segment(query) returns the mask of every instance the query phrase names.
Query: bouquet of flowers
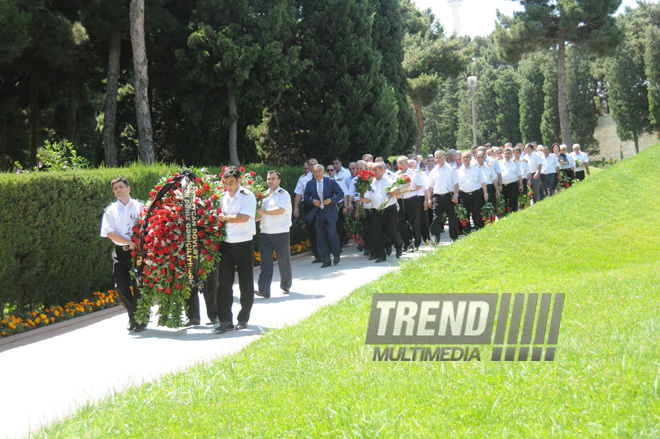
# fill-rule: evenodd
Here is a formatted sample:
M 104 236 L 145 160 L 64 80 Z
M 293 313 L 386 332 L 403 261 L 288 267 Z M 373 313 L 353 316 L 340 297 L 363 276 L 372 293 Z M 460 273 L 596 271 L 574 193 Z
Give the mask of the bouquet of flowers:
M 497 199 L 495 207 L 495 211 L 498 218 L 502 218 L 509 213 L 509 209 L 507 204 L 507 200 L 503 196 L 499 196 L 501 197 Z
M 518 201 L 520 205 L 520 210 L 522 210 L 530 206 L 531 201 L 531 197 L 529 194 L 521 193 L 518 198 Z
M 410 187 L 411 181 L 410 177 L 406 174 L 401 174 L 390 186 L 386 188 L 386 198 L 383 202 L 379 208 L 379 212 L 383 210 L 391 198 L 390 192 L 393 190 L 397 190 L 401 192 L 407 191 Z
M 484 204 L 481 210 L 482 219 L 485 225 L 488 225 L 494 223 L 496 218 L 496 209 L 490 201 Z M 503 197 L 499 198 L 503 200 Z
M 364 198 L 365 193 L 371 189 L 371 186 L 375 176 L 375 174 L 373 171 L 365 170 L 360 170 L 356 177 L 355 186 L 355 190 L 358 195 L 358 198 Z M 360 215 L 364 218 L 364 209 L 363 205 L 360 205 Z
M 561 170 L 560 172 L 561 178 L 561 182 L 558 182 L 556 188 L 558 191 L 563 190 L 569 188 L 572 184 L 572 182 L 568 175 L 568 174 L 565 170 Z
M 221 242 L 227 239 L 223 223 L 218 221 L 217 214 L 221 212 L 221 198 L 224 192 L 214 177 L 202 169 L 181 171 L 170 177 L 162 178 L 150 193 L 150 198 L 140 215 L 139 224 L 133 227 L 132 240 L 138 245 L 138 249 L 132 253 L 134 266 L 133 274 L 137 279 L 142 297 L 138 302 L 136 321 L 147 324 L 153 303 L 158 302 L 158 325 L 174 328 L 181 327 L 181 318 L 186 306 L 185 301 L 204 281 L 220 257 L 219 251 Z
M 460 204 L 456 204 L 454 208 L 455 208 L 455 212 L 458 220 L 462 226 L 469 226 L 470 224 L 470 220 L 469 215 L 465 207 Z

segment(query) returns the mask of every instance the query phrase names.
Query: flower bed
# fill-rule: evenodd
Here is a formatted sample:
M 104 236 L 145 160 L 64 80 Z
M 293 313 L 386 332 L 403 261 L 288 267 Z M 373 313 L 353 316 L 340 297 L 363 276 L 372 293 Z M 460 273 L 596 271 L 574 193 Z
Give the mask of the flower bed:
M 0 321 L 0 338 L 6 337 L 74 318 L 98 311 L 116 306 L 120 303 L 117 294 L 115 290 L 110 290 L 104 293 L 100 292 L 94 292 L 92 300 L 86 299 L 78 303 L 70 302 L 63 306 L 55 306 L 53 307 L 31 312 L 24 316 L 16 316 L 12 315 Z

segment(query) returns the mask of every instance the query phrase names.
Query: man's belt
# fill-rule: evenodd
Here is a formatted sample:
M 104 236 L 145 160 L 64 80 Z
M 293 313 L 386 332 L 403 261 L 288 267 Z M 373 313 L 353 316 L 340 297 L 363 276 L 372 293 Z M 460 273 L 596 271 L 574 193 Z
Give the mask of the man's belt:
M 483 193 L 483 188 L 482 190 L 481 188 L 474 191 L 470 192 L 461 191 L 459 192 L 467 195 L 471 195 L 476 194 L 480 192 Z
M 435 194 L 435 193 L 433 194 L 434 196 L 443 197 L 447 196 L 452 194 L 452 192 L 447 192 L 443 194 Z
M 123 251 L 131 251 L 131 249 L 130 245 L 116 245 L 116 248 Z
M 517 181 L 513 181 L 515 182 L 507 183 L 503 183 L 503 186 L 507 186 L 517 184 Z

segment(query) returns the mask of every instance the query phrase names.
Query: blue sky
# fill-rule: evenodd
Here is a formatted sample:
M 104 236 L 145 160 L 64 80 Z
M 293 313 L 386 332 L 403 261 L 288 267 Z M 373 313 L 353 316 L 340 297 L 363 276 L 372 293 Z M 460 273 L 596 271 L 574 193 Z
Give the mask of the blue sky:
M 462 0 L 460 11 L 460 26 L 462 35 L 469 35 L 473 37 L 478 35 L 485 36 L 494 31 L 496 16 L 496 10 L 498 9 L 506 15 L 511 15 L 516 10 L 522 10 L 519 1 L 503 0 Z M 413 0 L 416 5 L 421 9 L 431 8 L 442 23 L 447 34 L 451 34 L 454 29 L 452 12 L 448 5 L 447 0 Z M 637 3 L 636 0 L 623 0 L 619 11 L 622 12 L 625 6 L 635 7 Z M 651 3 L 655 3 L 660 0 L 650 0 Z

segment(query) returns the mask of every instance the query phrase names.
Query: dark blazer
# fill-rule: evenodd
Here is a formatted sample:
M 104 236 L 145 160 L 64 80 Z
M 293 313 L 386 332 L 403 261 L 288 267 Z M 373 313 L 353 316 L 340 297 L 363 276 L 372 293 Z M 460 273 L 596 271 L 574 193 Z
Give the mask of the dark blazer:
M 322 209 L 326 217 L 329 222 L 335 221 L 336 222 L 338 218 L 338 212 L 337 203 L 343 200 L 344 194 L 340 186 L 334 179 L 324 176 L 323 181 L 323 199 L 331 199 L 331 203 Z M 320 200 L 317 190 L 317 180 L 313 178 L 305 185 L 304 196 L 304 201 L 307 206 L 315 208 L 308 214 L 308 221 L 311 222 L 318 210 L 322 210 L 313 205 L 313 200 Z

